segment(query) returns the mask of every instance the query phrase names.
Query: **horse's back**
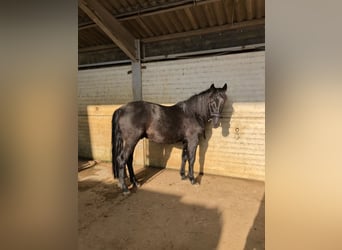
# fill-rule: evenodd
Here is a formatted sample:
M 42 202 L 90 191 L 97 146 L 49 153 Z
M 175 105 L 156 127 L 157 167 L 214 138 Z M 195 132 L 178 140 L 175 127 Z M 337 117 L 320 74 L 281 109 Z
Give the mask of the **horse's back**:
M 175 143 L 184 140 L 184 123 L 185 115 L 183 111 L 180 107 L 176 105 L 170 106 L 165 106 L 151 103 L 151 114 L 149 126 L 147 130 L 147 137 L 153 141 L 160 143 Z
M 120 126 L 127 135 L 127 137 L 134 138 L 138 138 L 146 137 L 151 140 L 158 143 L 175 143 L 184 140 L 188 135 L 189 131 L 193 133 L 200 128 L 196 120 L 190 115 L 184 112 L 181 106 L 177 105 L 169 106 L 165 106 L 151 102 L 141 101 L 135 101 L 126 104 L 120 108 L 121 111 Z
M 183 134 L 182 130 L 183 126 L 184 113 L 180 107 L 176 105 L 170 106 L 166 106 L 150 102 L 140 101 L 136 101 L 127 104 L 124 108 L 126 113 L 130 113 L 131 121 L 139 128 L 143 127 L 144 131 L 144 136 L 153 141 L 160 143 L 173 143 L 183 140 Z

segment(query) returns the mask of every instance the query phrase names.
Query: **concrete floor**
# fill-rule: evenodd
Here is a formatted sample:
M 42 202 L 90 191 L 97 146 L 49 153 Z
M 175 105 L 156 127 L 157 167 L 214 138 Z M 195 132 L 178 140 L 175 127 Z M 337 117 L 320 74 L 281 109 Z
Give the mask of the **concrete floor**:
M 111 163 L 100 163 L 95 166 L 79 172 L 78 204 L 79 222 L 79 249 L 150 249 L 189 249 L 256 250 L 265 249 L 264 224 L 265 218 L 264 183 L 262 182 L 208 175 L 201 176 L 199 185 L 191 185 L 188 180 L 181 181 L 178 171 L 165 169 L 147 168 L 136 169 L 136 174 L 142 185 L 139 189 L 133 189 L 130 195 L 124 196 L 116 185 L 117 181 L 112 178 Z M 80 161 L 79 165 L 85 163 Z

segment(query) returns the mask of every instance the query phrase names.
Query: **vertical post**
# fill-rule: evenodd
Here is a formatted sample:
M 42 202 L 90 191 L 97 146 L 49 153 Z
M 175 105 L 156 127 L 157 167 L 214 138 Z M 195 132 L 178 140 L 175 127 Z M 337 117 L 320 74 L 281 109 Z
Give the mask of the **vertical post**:
M 135 41 L 135 46 L 137 58 L 136 57 L 137 61 L 136 62 L 132 61 L 132 83 L 133 97 L 134 101 L 142 100 L 142 79 L 141 70 L 140 45 L 140 41 L 141 40 L 137 39 Z
M 141 64 L 140 45 L 140 40 L 136 39 L 135 42 L 136 58 L 136 62 L 132 61 L 132 85 L 133 97 L 134 101 L 137 101 L 142 100 L 142 79 Z M 143 167 L 146 167 L 146 146 L 145 139 L 143 139 L 143 145 L 142 143 L 143 151 Z

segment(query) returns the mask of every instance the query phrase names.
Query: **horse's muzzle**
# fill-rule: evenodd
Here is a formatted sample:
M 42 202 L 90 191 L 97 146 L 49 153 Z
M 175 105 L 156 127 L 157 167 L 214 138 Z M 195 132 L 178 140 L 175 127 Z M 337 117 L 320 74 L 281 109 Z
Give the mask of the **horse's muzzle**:
M 219 117 L 213 117 L 212 120 L 212 124 L 214 128 L 218 128 L 220 124 L 219 119 Z
M 213 127 L 215 128 L 219 127 L 220 123 L 219 121 L 220 115 L 221 114 L 215 113 L 213 114 L 211 114 L 211 118 L 210 119 L 212 122 Z

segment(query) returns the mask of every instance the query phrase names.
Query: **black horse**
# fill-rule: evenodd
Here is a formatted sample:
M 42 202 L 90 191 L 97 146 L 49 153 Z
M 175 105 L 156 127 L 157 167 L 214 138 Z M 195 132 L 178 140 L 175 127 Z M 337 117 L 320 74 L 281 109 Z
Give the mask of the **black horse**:
M 180 172 L 181 178 L 185 180 L 185 165 L 187 160 L 189 163 L 189 169 L 188 176 L 192 184 L 195 184 L 193 167 L 195 159 L 196 151 L 200 136 L 204 134 L 206 123 L 211 120 L 215 129 L 219 126 L 219 118 L 227 97 L 225 93 L 227 89 L 227 83 L 221 88 L 215 88 L 213 83 L 210 88 L 198 94 L 191 97 L 187 100 L 179 102 L 172 106 L 163 106 L 158 104 L 142 101 L 131 102 L 121 107 L 114 112 L 112 120 L 112 158 L 114 178 L 119 178 L 119 184 L 124 194 L 128 194 L 129 191 L 124 181 L 126 163 L 128 168 L 131 182 L 134 186 L 139 186 L 134 174 L 132 163 L 134 149 L 139 140 L 145 137 L 157 143 L 163 143 L 167 144 L 183 142 L 182 160 Z

